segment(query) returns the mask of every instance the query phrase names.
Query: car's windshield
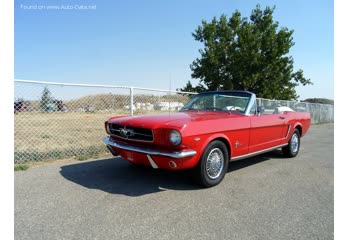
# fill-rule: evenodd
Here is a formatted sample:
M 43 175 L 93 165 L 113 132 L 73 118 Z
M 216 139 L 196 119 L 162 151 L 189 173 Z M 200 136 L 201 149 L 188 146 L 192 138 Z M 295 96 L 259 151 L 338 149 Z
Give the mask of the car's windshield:
M 241 113 L 245 113 L 246 109 L 248 105 L 251 94 L 246 92 L 210 92 L 212 93 L 199 94 L 193 97 L 180 111 L 194 110 L 219 111 L 233 111 Z

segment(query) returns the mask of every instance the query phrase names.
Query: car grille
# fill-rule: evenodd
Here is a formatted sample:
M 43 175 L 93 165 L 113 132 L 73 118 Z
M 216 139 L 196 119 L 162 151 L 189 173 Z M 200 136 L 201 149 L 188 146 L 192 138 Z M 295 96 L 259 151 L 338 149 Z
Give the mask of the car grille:
M 126 139 L 133 140 L 151 142 L 153 142 L 153 133 L 151 129 L 140 128 L 127 126 L 116 124 L 109 124 L 110 133 L 115 136 Z

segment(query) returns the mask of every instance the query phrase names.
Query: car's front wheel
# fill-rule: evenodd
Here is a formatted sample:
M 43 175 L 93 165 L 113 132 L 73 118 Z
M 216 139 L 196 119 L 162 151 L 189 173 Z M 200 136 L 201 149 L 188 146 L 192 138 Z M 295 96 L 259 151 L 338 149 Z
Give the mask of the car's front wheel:
M 195 170 L 196 179 L 199 184 L 207 187 L 211 187 L 216 185 L 220 183 L 223 179 L 227 171 L 228 165 L 228 151 L 226 145 L 220 141 L 216 140 L 210 143 L 209 143 L 202 155 L 200 161 L 196 167 Z
M 298 129 L 295 129 L 289 141 L 287 146 L 283 147 L 282 150 L 284 156 L 287 157 L 291 158 L 297 156 L 298 153 L 300 148 L 300 133 Z

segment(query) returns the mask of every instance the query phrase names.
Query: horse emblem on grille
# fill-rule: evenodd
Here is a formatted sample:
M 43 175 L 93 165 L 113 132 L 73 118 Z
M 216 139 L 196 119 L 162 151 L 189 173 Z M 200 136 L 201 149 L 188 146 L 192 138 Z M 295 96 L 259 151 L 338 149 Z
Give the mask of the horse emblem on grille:
M 134 136 L 134 131 L 133 129 L 129 129 L 125 127 L 123 128 L 118 129 L 120 130 L 120 132 L 121 136 L 127 138 L 131 136 Z

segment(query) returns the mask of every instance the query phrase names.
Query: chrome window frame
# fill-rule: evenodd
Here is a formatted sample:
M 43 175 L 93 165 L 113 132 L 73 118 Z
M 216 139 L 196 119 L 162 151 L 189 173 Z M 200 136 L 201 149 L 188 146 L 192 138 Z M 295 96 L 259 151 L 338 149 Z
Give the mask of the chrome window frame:
M 244 115 L 251 116 L 250 111 L 253 107 L 256 102 L 256 95 L 254 93 L 246 92 L 248 93 L 252 94 L 251 95 L 249 99 L 249 102 L 246 109 L 245 110 Z M 257 109 L 257 104 L 256 104 L 255 105 L 255 114 L 253 115 L 256 115 Z
M 220 94 L 220 93 L 224 94 L 233 93 L 244 93 L 249 95 L 249 98 L 247 106 L 244 112 L 239 114 L 250 116 L 251 116 L 250 111 L 253 107 L 256 102 L 256 96 L 254 93 L 247 91 L 241 91 L 237 90 L 239 91 L 216 91 L 204 92 L 194 96 L 193 98 L 199 97 L 201 95 L 216 94 Z M 184 107 L 179 110 L 180 112 L 185 111 L 188 109 L 183 109 L 194 99 L 191 99 L 186 103 Z M 257 112 L 257 103 L 256 106 L 255 112 L 254 116 Z M 215 106 L 215 101 L 214 104 Z

